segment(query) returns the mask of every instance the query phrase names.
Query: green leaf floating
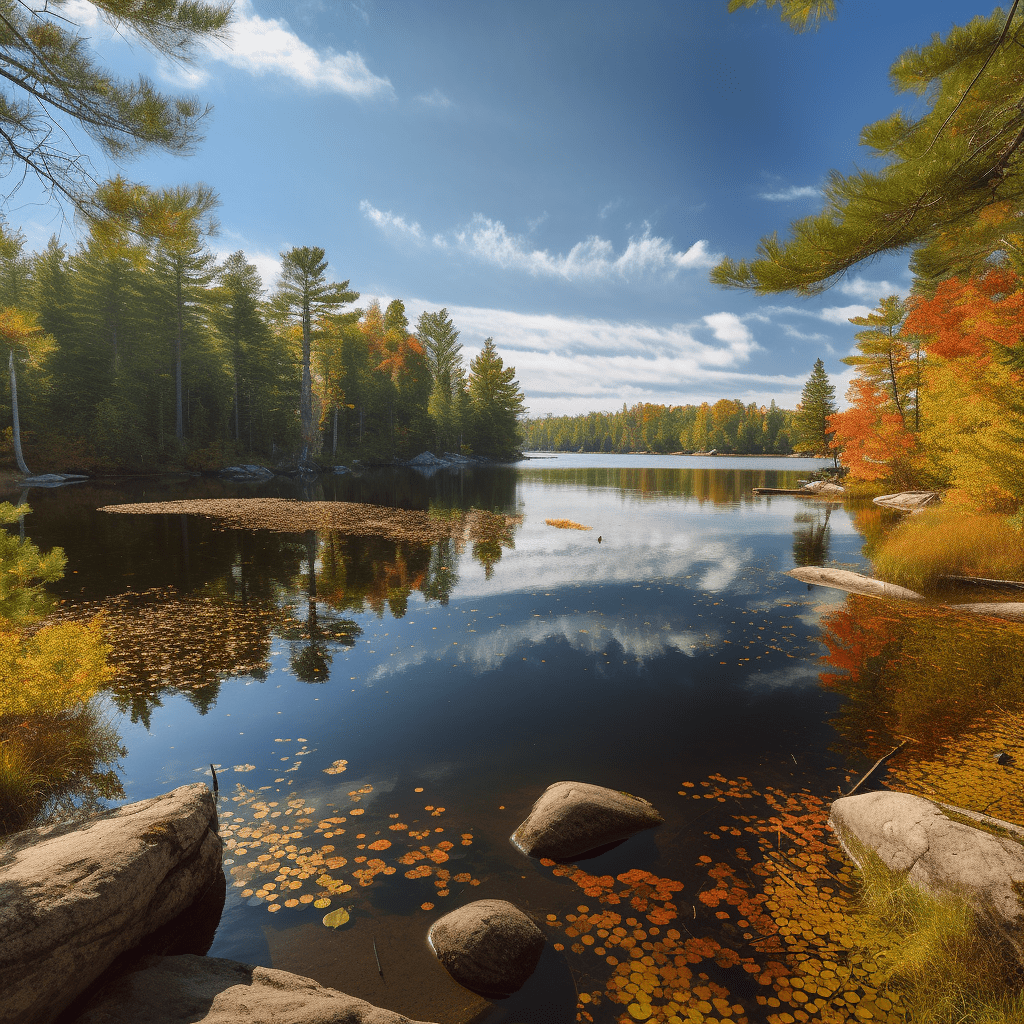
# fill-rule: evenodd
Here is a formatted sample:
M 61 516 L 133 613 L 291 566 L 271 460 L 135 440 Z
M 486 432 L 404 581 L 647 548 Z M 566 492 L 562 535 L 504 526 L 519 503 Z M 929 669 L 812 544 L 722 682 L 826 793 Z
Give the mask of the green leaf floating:
M 333 928 L 341 927 L 349 921 L 349 914 L 346 909 L 341 908 L 328 913 L 323 917 L 322 922 L 325 926 Z

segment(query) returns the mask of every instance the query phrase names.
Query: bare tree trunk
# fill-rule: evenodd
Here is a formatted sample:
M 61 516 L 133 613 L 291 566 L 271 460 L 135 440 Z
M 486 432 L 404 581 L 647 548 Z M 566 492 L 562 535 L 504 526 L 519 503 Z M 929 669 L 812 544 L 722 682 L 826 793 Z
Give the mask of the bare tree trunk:
M 175 349 L 176 422 L 175 434 L 178 441 L 183 441 L 182 375 L 182 302 L 181 273 L 179 269 L 176 274 L 177 326 Z
M 338 421 L 339 411 L 336 405 L 334 409 L 333 427 L 332 458 L 336 457 L 338 428 Z
M 32 476 L 31 472 L 25 463 L 22 451 L 20 433 L 14 354 L 13 348 L 9 352 L 9 365 L 13 427 L 13 443 L 16 460 L 19 471 L 27 476 Z

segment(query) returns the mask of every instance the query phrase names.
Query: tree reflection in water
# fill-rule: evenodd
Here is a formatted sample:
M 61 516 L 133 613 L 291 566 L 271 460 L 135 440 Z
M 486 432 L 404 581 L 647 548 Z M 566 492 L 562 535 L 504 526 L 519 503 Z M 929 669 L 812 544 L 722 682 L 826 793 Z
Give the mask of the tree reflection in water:
M 820 683 L 843 694 L 845 700 L 835 722 L 841 753 L 869 764 L 905 738 L 912 743 L 888 764 L 888 785 L 1023 823 L 1024 811 L 1019 775 L 1024 762 L 1024 624 L 848 594 L 842 607 L 823 618 L 825 647 Z M 1004 764 L 995 756 L 1002 751 L 1010 756 Z

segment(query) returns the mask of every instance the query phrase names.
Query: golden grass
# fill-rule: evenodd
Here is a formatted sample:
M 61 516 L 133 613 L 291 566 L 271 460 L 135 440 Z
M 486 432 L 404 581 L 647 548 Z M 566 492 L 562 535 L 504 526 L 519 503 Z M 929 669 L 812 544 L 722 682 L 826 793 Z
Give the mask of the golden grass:
M 1011 580 L 1024 580 L 1024 532 L 1016 527 L 1007 517 L 994 514 L 967 514 L 949 507 L 938 506 L 908 517 L 873 552 L 875 573 L 880 578 L 917 590 L 932 588 L 941 575 L 959 575 Z
M 569 529 L 587 531 L 592 529 L 592 527 L 580 524 L 568 519 L 545 519 L 545 523 L 550 526 L 560 529 Z
M 400 509 L 358 503 L 317 501 L 308 502 L 273 498 L 250 499 L 202 499 L 103 506 L 99 511 L 127 514 L 196 514 L 218 519 L 232 528 L 263 529 L 276 532 L 301 533 L 309 530 L 336 531 L 351 535 L 372 536 L 413 543 L 434 543 L 453 537 L 476 541 L 491 538 L 496 530 L 506 529 L 521 522 L 521 518 L 474 509 L 429 511 Z
M 864 885 L 859 907 L 864 939 L 889 986 L 899 992 L 908 1019 L 916 1024 L 1020 1024 L 1024 1019 L 1024 994 L 1021 990 L 1022 970 L 1011 948 L 993 925 L 978 917 L 963 898 L 952 893 L 941 899 L 928 895 L 908 882 L 905 873 L 891 872 L 874 856 L 862 857 Z

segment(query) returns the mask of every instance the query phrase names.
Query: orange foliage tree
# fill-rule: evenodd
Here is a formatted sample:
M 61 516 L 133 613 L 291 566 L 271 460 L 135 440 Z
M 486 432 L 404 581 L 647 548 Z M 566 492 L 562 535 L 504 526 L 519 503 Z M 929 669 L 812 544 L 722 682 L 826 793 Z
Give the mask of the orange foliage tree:
M 947 481 L 977 508 L 1017 513 L 1024 504 L 1024 400 L 1020 394 L 1024 378 L 1024 287 L 1016 271 L 1001 267 L 964 281 L 953 277 L 941 283 L 932 297 L 917 301 L 907 320 L 907 327 L 927 338 L 929 398 L 931 408 L 925 437 L 930 457 Z

